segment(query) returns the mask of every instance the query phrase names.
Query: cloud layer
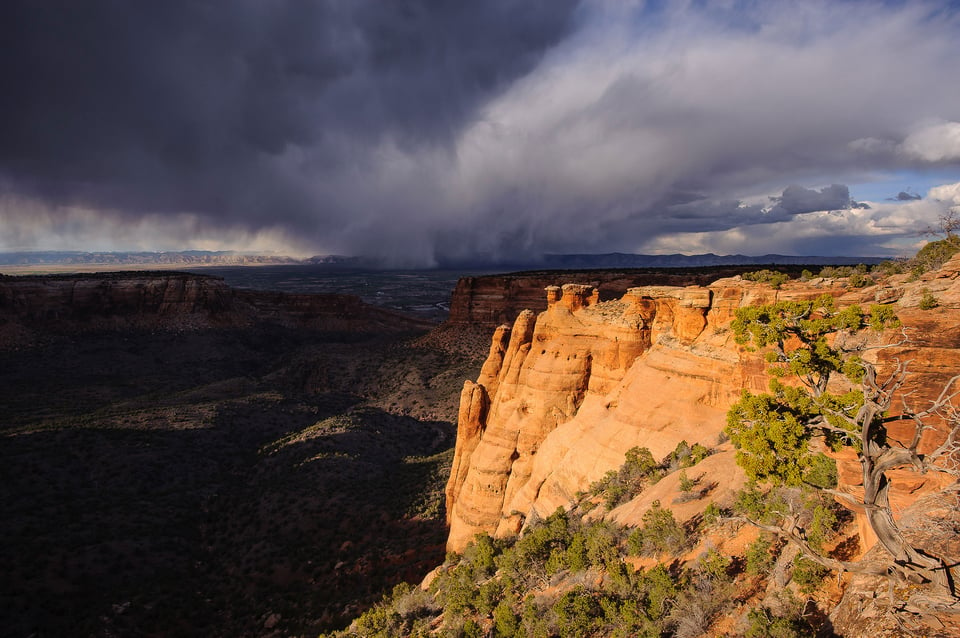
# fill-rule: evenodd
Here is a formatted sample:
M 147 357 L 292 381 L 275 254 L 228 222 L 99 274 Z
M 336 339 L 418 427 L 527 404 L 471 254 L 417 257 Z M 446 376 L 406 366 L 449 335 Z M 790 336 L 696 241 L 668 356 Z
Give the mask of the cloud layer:
M 960 168 L 960 85 L 953 80 L 960 53 L 960 23 L 949 5 L 940 3 L 782 2 L 669 3 L 665 9 L 630 3 L 501 0 L 481 3 L 212 0 L 142 3 L 9 1 L 0 8 L 0 39 L 3 43 L 0 114 L 0 248 L 110 248 L 251 247 L 309 254 L 328 252 L 379 255 L 396 263 L 425 264 L 454 259 L 516 259 L 548 252 L 681 251 L 896 254 L 916 240 L 915 234 L 959 201 L 932 195 L 910 200 L 911 182 L 891 186 L 890 201 L 860 206 L 850 195 L 850 186 Z

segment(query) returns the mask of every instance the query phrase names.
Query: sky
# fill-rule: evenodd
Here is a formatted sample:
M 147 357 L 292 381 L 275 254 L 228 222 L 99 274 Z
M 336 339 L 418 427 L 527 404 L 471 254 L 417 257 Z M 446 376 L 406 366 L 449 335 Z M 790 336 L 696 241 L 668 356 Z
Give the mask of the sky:
M 911 254 L 930 237 L 922 233 L 960 205 L 960 9 L 956 2 L 523 0 L 163 0 L 3 0 L 0 17 L 0 250 L 232 250 L 300 256 L 331 254 L 374 256 L 400 266 L 532 260 L 545 253 L 683 253 L 893 256 Z

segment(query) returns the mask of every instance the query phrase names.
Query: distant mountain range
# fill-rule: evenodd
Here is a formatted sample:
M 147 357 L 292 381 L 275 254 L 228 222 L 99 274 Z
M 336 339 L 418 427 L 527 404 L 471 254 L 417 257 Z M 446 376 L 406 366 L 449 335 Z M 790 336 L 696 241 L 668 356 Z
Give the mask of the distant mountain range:
M 112 252 L 40 251 L 0 253 L 0 266 L 115 266 L 119 267 L 154 266 L 186 267 L 195 266 L 314 265 L 328 266 L 332 268 L 389 269 L 383 263 L 371 258 L 332 255 L 316 256 L 305 259 L 274 255 L 252 255 L 229 251 L 204 251 L 192 250 L 173 252 Z M 507 263 L 471 262 L 442 263 L 443 268 L 529 268 L 574 269 L 625 268 L 674 268 L 742 265 L 830 265 L 873 264 L 884 260 L 876 257 L 798 256 L 771 254 L 757 256 L 704 254 L 696 255 L 671 254 L 667 255 L 652 255 L 617 253 L 601 254 L 552 254 L 542 256 L 540 260 L 519 261 Z
M 279 255 L 256 255 L 240 253 L 233 251 L 211 251 L 191 250 L 187 251 L 155 252 L 93 252 L 71 251 L 32 251 L 0 253 L 0 266 L 89 265 L 145 266 L 150 265 L 185 266 L 230 266 L 323 264 L 361 267 L 370 261 L 355 257 L 333 256 L 317 256 L 306 259 L 300 259 Z
M 756 256 L 738 255 L 718 255 L 711 253 L 695 255 L 674 254 L 660 255 L 627 254 L 623 253 L 609 253 L 607 254 L 557 254 L 544 256 L 544 265 L 551 268 L 568 269 L 612 268 L 657 268 L 750 265 L 840 265 L 873 264 L 883 262 L 884 258 L 870 257 L 808 256 L 794 256 L 775 254 L 768 254 Z

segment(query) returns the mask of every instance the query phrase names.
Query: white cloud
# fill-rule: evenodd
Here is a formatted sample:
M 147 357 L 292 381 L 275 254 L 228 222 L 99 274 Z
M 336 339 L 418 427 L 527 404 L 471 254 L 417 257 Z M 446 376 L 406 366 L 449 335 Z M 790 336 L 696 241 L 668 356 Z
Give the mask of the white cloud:
M 26 198 L 3 196 L 0 200 L 0 228 L 4 229 L 0 241 L 0 251 L 60 250 L 121 251 L 233 250 L 245 253 L 308 256 L 312 254 L 283 228 L 275 227 L 252 231 L 215 225 L 194 214 L 140 215 L 134 222 L 119 213 L 75 206 L 54 207 Z
M 765 225 L 746 225 L 715 232 L 688 233 L 653 238 L 639 247 L 642 252 L 701 252 L 753 254 L 772 253 L 811 255 L 841 254 L 863 256 L 898 257 L 912 255 L 923 242 L 928 230 L 937 228 L 939 219 L 955 206 L 960 205 L 960 182 L 932 187 L 923 199 L 900 202 L 869 202 L 870 208 L 812 212 L 798 215 L 787 220 Z
M 948 206 L 956 206 L 960 205 L 960 182 L 956 183 L 943 185 L 929 189 L 928 198 L 936 200 L 943 203 Z
M 926 126 L 908 135 L 902 145 L 903 151 L 908 155 L 929 162 L 939 162 L 960 160 L 960 122 L 943 122 Z

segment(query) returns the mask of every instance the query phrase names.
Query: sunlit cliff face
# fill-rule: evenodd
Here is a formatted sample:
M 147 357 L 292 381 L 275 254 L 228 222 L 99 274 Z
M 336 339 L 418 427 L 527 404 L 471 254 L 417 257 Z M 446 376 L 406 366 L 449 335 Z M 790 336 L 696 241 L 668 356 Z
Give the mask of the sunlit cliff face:
M 519 531 L 526 520 L 546 517 L 558 507 L 569 507 L 590 484 L 622 464 L 626 451 L 635 446 L 648 447 L 656 458 L 662 458 L 682 440 L 714 448 L 726 421 L 726 412 L 743 390 L 766 391 L 769 379 L 762 354 L 746 350 L 734 341 L 729 325 L 737 308 L 783 300 L 811 300 L 828 293 L 842 304 L 894 303 L 912 341 L 881 351 L 879 363 L 908 358 L 918 363 L 911 370 L 910 392 L 917 402 L 935 397 L 957 367 L 960 339 L 952 309 L 960 308 L 960 262 L 954 261 L 914 282 L 899 274 L 867 288 L 852 288 L 843 280 L 792 281 L 776 290 L 765 284 L 725 278 L 705 287 L 648 286 L 630 289 L 621 299 L 599 303 L 591 286 L 571 285 L 546 289 L 547 309 L 538 315 L 522 312 L 512 328 L 497 328 L 488 358 L 477 381 L 466 381 L 461 400 L 456 453 L 447 492 L 449 530 L 448 549 L 459 551 L 479 532 L 508 536 Z M 890 498 L 904 508 L 921 494 L 940 487 L 939 477 L 899 476 Z M 728 443 L 713 462 L 724 464 L 714 499 L 730 498 L 744 479 Z M 841 477 L 848 489 L 856 489 L 859 466 L 854 459 L 841 459 Z M 933 291 L 946 311 L 935 313 L 918 309 L 922 290 Z M 865 547 L 875 542 L 864 525 L 860 531 Z M 622 516 L 643 516 L 638 508 Z

